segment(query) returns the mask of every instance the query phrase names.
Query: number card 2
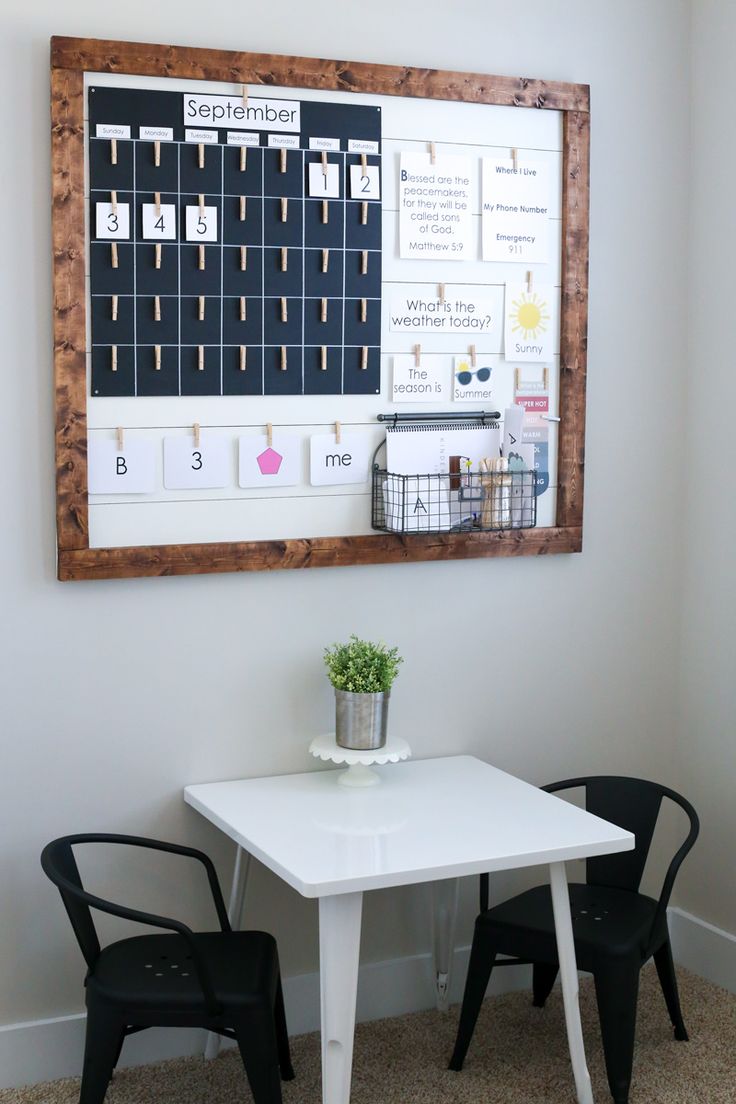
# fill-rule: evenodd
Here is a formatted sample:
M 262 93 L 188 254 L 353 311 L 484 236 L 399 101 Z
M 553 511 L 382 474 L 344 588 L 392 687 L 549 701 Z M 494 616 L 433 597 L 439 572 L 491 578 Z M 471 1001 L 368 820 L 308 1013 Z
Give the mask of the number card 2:
M 186 241 L 204 242 L 208 241 L 217 242 L 217 208 L 213 206 L 205 206 L 200 210 L 199 205 L 186 206 Z
M 350 169 L 351 199 L 380 200 L 380 175 L 378 166 L 366 166 L 365 173 L 360 165 L 352 165 Z
M 309 163 L 309 177 L 308 181 L 310 197 L 323 198 L 340 198 L 340 182 L 339 165 L 328 163 L 326 174 L 323 170 L 322 163 Z
M 130 237 L 130 205 L 126 203 L 117 203 L 114 208 L 111 202 L 96 202 L 96 238 L 101 239 L 126 239 Z
M 144 239 L 176 239 L 176 208 L 174 204 L 161 204 L 158 209 L 155 204 L 143 203 L 142 208 L 142 235 Z
M 202 433 L 199 443 L 195 445 L 193 437 L 164 437 L 164 487 L 169 490 L 223 488 L 231 484 L 230 444 L 227 439 L 215 436 L 206 436 Z

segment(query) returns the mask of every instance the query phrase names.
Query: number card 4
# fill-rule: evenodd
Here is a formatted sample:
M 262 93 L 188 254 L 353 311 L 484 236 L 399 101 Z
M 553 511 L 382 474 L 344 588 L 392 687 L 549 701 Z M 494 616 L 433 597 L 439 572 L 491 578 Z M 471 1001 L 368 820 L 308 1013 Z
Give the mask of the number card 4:
M 114 205 L 109 202 L 96 202 L 96 238 L 101 239 L 126 239 L 130 237 L 130 205 L 126 203 L 118 203 Z
M 154 204 L 143 203 L 142 208 L 142 235 L 144 239 L 176 239 L 176 208 L 174 204 L 163 204 L 158 207 Z
M 167 490 L 224 488 L 232 483 L 230 442 L 224 438 L 202 434 L 198 443 L 191 437 L 164 437 L 164 485 Z
M 217 242 L 217 206 L 203 206 L 195 205 L 186 207 L 186 241 L 207 241 Z

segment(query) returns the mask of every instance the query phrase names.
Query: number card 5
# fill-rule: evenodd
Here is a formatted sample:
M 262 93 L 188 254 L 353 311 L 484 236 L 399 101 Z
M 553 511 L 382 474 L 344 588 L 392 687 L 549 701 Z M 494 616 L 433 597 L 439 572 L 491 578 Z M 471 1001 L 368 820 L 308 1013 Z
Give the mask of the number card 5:
M 108 202 L 96 202 L 96 238 L 101 239 L 126 239 L 130 237 L 130 205 L 126 203 L 118 203 L 114 205 Z
M 154 204 L 144 203 L 142 207 L 142 235 L 144 239 L 176 239 L 176 209 L 174 204 L 163 204 L 158 207 Z
M 204 206 L 201 210 L 199 205 L 186 206 L 186 240 L 198 242 L 210 241 L 217 242 L 217 206 Z
M 359 165 L 352 165 L 350 169 L 351 199 L 380 200 L 380 175 L 378 166 L 366 166 L 365 170 Z
M 201 434 L 198 444 L 190 437 L 164 437 L 164 487 L 169 490 L 223 488 L 233 483 L 231 443 L 228 439 Z

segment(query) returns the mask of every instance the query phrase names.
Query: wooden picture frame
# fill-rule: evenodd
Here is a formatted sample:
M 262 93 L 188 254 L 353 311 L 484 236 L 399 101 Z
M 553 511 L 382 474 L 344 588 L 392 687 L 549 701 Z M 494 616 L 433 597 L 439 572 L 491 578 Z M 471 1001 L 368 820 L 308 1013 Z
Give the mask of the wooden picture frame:
M 128 577 L 522 555 L 581 551 L 582 540 L 588 276 L 589 137 L 589 88 L 585 85 L 359 63 L 55 36 L 51 41 L 53 272 L 58 576 L 60 580 Z M 402 535 L 385 533 L 347 537 L 102 548 L 89 547 L 87 469 L 84 139 L 84 73 L 130 74 L 460 101 L 563 112 L 562 250 L 557 518 L 553 527 L 501 531 Z

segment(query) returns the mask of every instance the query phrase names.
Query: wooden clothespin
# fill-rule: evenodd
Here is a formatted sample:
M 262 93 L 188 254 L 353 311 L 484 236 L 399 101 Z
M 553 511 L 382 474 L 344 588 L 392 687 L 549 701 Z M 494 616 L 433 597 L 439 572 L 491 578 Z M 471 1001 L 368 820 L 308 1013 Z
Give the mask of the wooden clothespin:
M 281 173 L 287 173 L 287 148 L 280 148 L 280 164 L 279 168 Z
M 335 423 L 335 439 L 337 445 L 341 444 L 341 424 L 338 420 Z
M 361 323 L 365 323 L 367 320 L 367 299 L 362 297 L 361 302 L 360 313 L 360 317 Z
M 240 301 L 239 315 L 241 323 L 246 321 L 246 300 L 244 296 L 240 296 Z
M 328 301 L 326 297 L 322 297 L 321 301 L 321 305 L 320 320 L 323 323 L 327 322 L 328 313 Z
M 514 376 L 515 390 L 517 393 L 520 389 L 520 370 L 517 366 L 514 370 Z
M 246 221 L 246 197 L 241 194 L 239 202 L 239 215 L 240 221 Z
M 160 140 L 154 140 L 154 167 L 160 167 L 160 159 L 161 145 Z
M 154 358 L 154 366 L 156 371 L 161 371 L 161 345 L 156 345 L 154 348 L 155 357 Z
M 268 422 L 266 425 L 267 447 L 271 449 L 273 442 L 273 430 L 272 423 Z
M 247 271 L 247 247 L 243 245 L 240 248 L 240 271 Z
M 160 217 L 161 211 L 161 192 L 154 192 L 154 200 L 155 214 L 157 218 Z
M 118 360 L 117 353 L 117 346 L 113 345 L 111 348 L 111 372 L 117 372 L 118 368 L 117 361 Z
M 323 150 L 321 155 L 322 173 L 324 177 L 328 177 L 328 165 L 327 152 Z
M 116 270 L 119 266 L 118 250 L 117 242 L 113 241 L 111 244 L 111 267 Z
M 366 177 L 367 174 L 367 156 L 364 152 L 360 155 L 361 159 L 361 174 Z
M 201 294 L 198 298 L 198 321 L 204 321 L 205 317 L 205 296 Z
M 518 170 L 518 148 L 512 148 L 511 153 L 513 164 L 513 168 L 516 173 Z
M 321 213 L 322 224 L 328 224 L 329 216 L 329 205 L 327 200 L 323 198 L 322 202 Z
M 241 345 L 239 355 L 239 370 L 242 372 L 246 371 L 246 346 Z
M 198 349 L 198 371 L 204 371 L 205 364 L 204 361 L 204 346 L 199 344 Z
M 118 453 L 122 453 L 124 450 L 124 431 L 122 427 L 116 427 L 116 449 Z
M 281 271 L 286 273 L 288 266 L 288 251 L 287 247 L 281 247 Z
M 282 345 L 280 355 L 280 371 L 287 371 L 287 353 L 286 346 Z
M 360 366 L 361 370 L 367 370 L 368 364 L 368 347 L 363 345 L 361 355 L 361 362 Z
M 117 139 L 112 138 L 110 143 L 111 165 L 117 165 L 118 161 L 117 152 Z
M 118 207 L 117 198 L 117 191 L 113 190 L 110 194 L 111 194 L 111 208 L 113 215 L 117 214 L 117 205 Z
M 111 298 L 111 321 L 118 321 L 118 295 L 114 294 Z
M 161 307 L 160 296 L 156 295 L 154 298 L 154 321 L 159 322 L 161 321 Z
M 440 304 L 445 304 L 445 284 L 441 282 L 438 286 L 438 297 Z
M 320 363 L 320 371 L 327 371 L 327 346 L 321 346 Z
M 198 165 L 199 169 L 204 169 L 205 165 L 205 148 L 203 143 L 198 143 Z
M 477 359 L 476 344 L 469 345 L 469 350 L 471 361 L 471 365 L 474 369 L 477 363 Z
M 531 294 L 533 287 L 533 272 L 528 270 L 526 277 L 527 293 Z
M 322 264 L 321 269 L 322 273 L 328 273 L 329 253 L 329 249 L 322 248 Z
M 281 305 L 281 319 L 282 323 L 286 323 L 288 321 L 287 298 L 282 296 L 280 301 Z
M 361 225 L 367 225 L 368 221 L 368 201 L 362 201 L 361 206 Z
M 414 355 L 415 367 L 419 368 L 421 359 L 421 344 L 414 344 Z
M 205 198 L 204 194 L 199 194 L 198 198 L 199 212 L 199 217 L 204 217 L 205 213 Z
M 247 150 L 245 146 L 240 146 L 240 161 L 239 168 L 241 172 L 245 172 L 247 167 Z
M 436 145 L 434 142 L 430 142 L 429 145 L 430 158 L 430 162 L 433 166 L 436 162 Z
M 157 242 L 155 245 L 155 257 L 154 262 L 156 270 L 161 268 L 162 253 L 162 249 L 161 244 Z
M 361 274 L 365 275 L 368 271 L 368 251 L 363 249 L 361 260 Z
M 242 86 L 242 105 L 244 110 L 247 110 L 248 104 L 248 88 L 244 83 Z
M 548 367 L 544 367 L 543 372 L 543 386 L 544 390 L 549 390 L 549 371 Z
M 205 246 L 201 243 L 198 248 L 198 268 L 201 272 L 205 270 Z
M 287 222 L 288 214 L 288 198 L 282 197 L 280 202 L 281 214 L 281 222 L 283 223 Z
M 193 428 L 194 446 L 195 450 L 200 448 L 201 433 L 200 432 L 200 423 L 194 423 Z

